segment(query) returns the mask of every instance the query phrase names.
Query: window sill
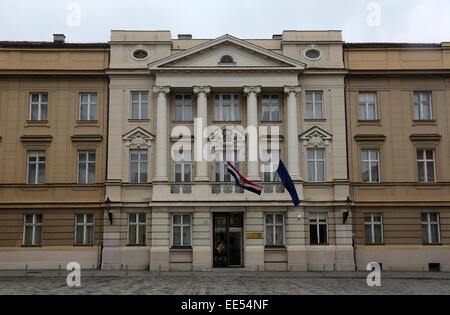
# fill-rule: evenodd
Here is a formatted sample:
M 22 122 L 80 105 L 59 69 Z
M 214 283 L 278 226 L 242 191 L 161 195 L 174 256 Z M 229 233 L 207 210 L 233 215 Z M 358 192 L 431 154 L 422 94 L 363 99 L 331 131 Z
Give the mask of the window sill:
M 329 246 L 331 245 L 327 243 L 325 244 L 310 244 L 310 246 L 318 247 L 322 247 L 320 246 L 324 247 Z
M 129 244 L 125 247 L 131 248 L 133 247 L 137 248 L 141 248 L 146 247 L 148 246 L 145 244 Z
M 285 245 L 266 245 L 265 248 L 265 250 L 285 250 L 287 249 Z
M 193 250 L 192 246 L 172 246 L 170 249 L 170 250 L 175 251 L 188 251 Z
M 443 244 L 441 243 L 437 243 L 435 244 L 423 244 L 423 246 L 430 247 L 436 246 L 437 247 L 443 246 Z
M 430 120 L 413 120 L 412 126 L 413 124 L 413 126 L 420 125 L 430 125 L 437 126 L 437 121 L 434 119 Z
M 228 123 L 237 124 L 241 124 L 242 122 L 241 120 L 235 121 L 220 121 L 220 120 L 218 121 L 214 120 L 213 122 L 214 124 L 219 123 Z
M 44 246 L 40 245 L 23 245 L 20 247 L 25 248 L 41 248 Z
M 304 119 L 305 122 L 325 122 L 328 120 L 324 119 Z
M 280 120 L 276 121 L 272 120 L 274 121 L 270 120 L 261 120 L 260 123 L 263 124 L 280 124 L 283 122 Z
M 387 244 L 383 243 L 378 243 L 380 244 L 366 244 L 363 246 L 372 247 L 384 246 Z
M 381 126 L 382 124 L 381 125 L 381 120 L 377 119 L 379 120 L 358 120 L 357 123 L 359 125 L 374 125 Z
M 28 127 L 45 127 L 49 128 L 50 127 L 49 122 L 48 120 L 43 121 L 33 120 L 27 120 L 25 125 L 26 129 Z
M 129 119 L 129 122 L 132 123 L 137 123 L 150 122 L 150 119 Z
M 97 120 L 77 120 L 76 123 L 76 127 L 83 127 L 88 126 L 99 127 L 99 121 Z
M 73 247 L 80 248 L 92 248 L 95 246 L 92 244 L 86 245 L 82 245 L 74 244 Z
M 172 123 L 175 124 L 191 124 L 195 122 L 191 120 L 182 121 L 179 121 L 173 120 Z

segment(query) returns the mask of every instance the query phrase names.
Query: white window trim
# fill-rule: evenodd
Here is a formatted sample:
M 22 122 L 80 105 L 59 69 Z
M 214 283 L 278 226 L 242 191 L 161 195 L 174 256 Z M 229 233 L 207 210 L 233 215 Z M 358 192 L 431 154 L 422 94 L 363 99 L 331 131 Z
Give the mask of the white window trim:
M 266 213 L 264 216 L 264 242 L 265 246 L 285 246 L 286 242 L 286 223 L 285 214 L 283 213 Z M 283 227 L 283 239 L 282 244 L 273 244 L 271 245 L 267 244 L 267 235 L 268 225 L 273 229 L 274 241 L 275 243 L 276 241 L 276 227 L 282 225 Z M 282 215 L 283 219 L 283 223 L 281 224 L 277 224 L 276 221 L 276 215 Z M 267 216 L 272 216 L 274 221 L 273 222 L 275 223 L 271 224 L 267 224 Z
M 94 243 L 95 236 L 94 229 L 94 215 L 92 214 L 76 214 L 75 217 L 75 237 L 74 242 L 76 246 L 92 246 Z M 78 225 L 79 226 L 83 226 L 83 243 L 78 245 L 77 240 L 77 229 Z M 88 226 L 92 226 L 92 243 L 87 243 L 86 236 L 87 238 L 87 227 L 90 227 Z M 77 222 L 77 217 L 80 215 L 84 216 L 83 217 L 83 222 L 81 223 Z M 92 223 L 87 223 L 87 218 L 88 216 L 92 216 Z
M 307 114 L 307 105 L 308 103 L 312 103 L 313 109 L 313 117 L 306 117 L 306 120 L 320 120 L 324 119 L 324 98 L 325 96 L 323 91 L 306 91 L 305 94 L 305 114 Z M 318 94 L 319 92 L 322 96 L 322 102 L 316 101 L 316 94 Z M 316 108 L 316 103 L 321 103 L 322 105 L 322 109 L 319 113 Z M 312 95 L 312 101 L 310 102 L 307 101 L 307 94 L 308 94 L 311 93 Z M 320 117 L 316 116 L 318 115 L 316 114 L 320 114 Z
M 427 229 L 428 243 L 425 245 L 441 244 L 441 232 L 440 221 L 440 217 L 439 213 L 421 213 L 427 215 L 427 222 L 422 222 L 422 225 L 427 225 Z M 432 242 L 432 236 L 431 229 L 431 225 L 437 225 L 438 229 L 438 243 L 436 243 Z M 437 216 L 437 222 L 431 222 L 431 214 L 436 214 Z
M 127 245 L 130 246 L 146 246 L 147 244 L 147 217 L 146 213 L 127 213 L 128 218 L 127 235 Z M 135 234 L 136 240 L 136 244 L 130 244 L 130 226 L 135 224 L 136 228 L 136 236 Z M 143 226 L 145 230 L 145 234 L 144 238 L 143 243 L 139 243 L 139 236 L 140 228 Z M 136 215 L 136 221 L 131 223 L 130 219 L 131 214 L 132 215 Z M 144 215 L 145 221 L 144 223 L 140 222 L 139 221 L 139 217 L 140 215 Z
M 262 95 L 261 102 L 262 119 L 260 119 L 264 122 L 276 122 L 281 121 L 280 97 L 280 95 L 278 94 L 264 94 L 266 95 Z M 272 116 L 273 110 L 272 112 L 273 107 L 278 109 L 278 114 L 279 118 L 278 120 L 274 120 Z M 268 120 L 264 120 L 264 110 L 263 110 L 265 106 L 268 106 L 269 110 L 269 118 Z M 268 97 L 268 99 L 264 99 L 264 97 Z M 273 98 L 276 97 L 276 99 Z
M 364 183 L 381 183 L 381 179 L 380 160 L 380 150 L 378 149 L 362 149 L 361 153 L 364 151 L 368 151 L 368 160 L 363 160 L 365 159 L 361 158 L 362 164 L 363 166 L 364 162 L 367 162 L 369 165 L 369 180 L 368 182 L 364 182 L 364 178 L 362 178 Z M 378 181 L 374 181 L 372 177 L 371 167 L 374 162 L 376 162 L 378 166 L 377 171 L 378 169 Z M 371 157 L 371 152 L 376 150 L 378 159 L 376 160 L 372 160 Z
M 174 121 L 177 122 L 191 122 L 193 119 L 193 98 L 191 94 L 178 94 L 174 95 Z M 176 116 L 176 112 L 177 104 L 176 105 L 177 100 L 176 98 L 177 96 L 181 96 L 183 100 L 179 100 L 182 102 L 181 108 L 182 116 L 181 120 L 177 120 Z M 191 107 L 191 118 L 190 116 L 188 120 L 185 116 L 185 107 Z M 186 96 L 190 96 L 191 97 L 190 102 L 190 106 L 186 105 Z
M 358 101 L 360 114 L 359 116 L 360 120 L 365 121 L 371 121 L 378 120 L 378 102 L 377 93 L 375 92 L 360 92 L 359 95 L 359 99 Z M 374 119 L 369 119 L 369 95 L 371 94 L 375 95 L 375 115 Z M 364 95 L 365 105 L 365 115 L 364 119 L 361 119 L 361 113 L 360 109 L 361 105 L 361 96 Z
M 48 119 L 48 93 L 30 93 L 30 101 L 29 120 L 32 121 L 47 121 Z M 37 104 L 38 106 L 38 116 L 37 120 L 32 120 L 32 110 L 33 104 Z M 47 116 L 45 120 L 43 119 L 42 118 L 42 107 L 43 105 L 47 105 Z M 37 102 L 33 102 L 32 98 L 34 94 L 39 96 L 39 101 Z M 42 100 L 42 96 L 44 95 L 47 95 L 47 102 L 43 102 Z
M 436 183 L 437 181 L 436 162 L 436 154 L 435 149 L 418 149 L 417 151 L 422 153 L 423 159 L 417 159 L 417 163 L 423 162 L 424 164 L 424 181 L 420 181 L 420 177 L 418 182 L 423 183 Z M 428 177 L 428 170 L 427 166 L 429 162 L 430 163 L 432 162 L 433 164 L 434 180 L 429 182 Z M 427 159 L 426 155 L 426 151 L 432 151 L 433 153 L 433 160 L 431 160 Z
M 131 91 L 130 96 L 130 114 L 131 120 L 148 120 L 150 115 L 150 101 L 149 96 L 150 98 L 150 93 L 147 91 Z M 147 113 L 148 117 L 144 118 L 142 116 L 142 110 L 144 101 L 142 99 L 142 95 L 147 92 L 147 102 L 146 100 L 147 106 Z M 133 115 L 133 103 L 138 103 L 138 118 L 134 118 Z M 133 101 L 133 94 L 136 93 L 140 96 L 138 101 Z
M 433 115 L 432 96 L 432 92 L 427 92 L 424 91 L 420 92 L 414 92 L 414 94 L 418 94 L 419 98 L 419 117 L 415 117 L 413 118 L 416 120 L 433 120 Z M 424 116 L 424 112 L 423 107 L 425 102 L 423 99 L 424 94 L 429 94 L 429 100 L 430 112 L 430 118 L 428 119 L 426 119 L 422 116 Z M 416 104 L 414 100 L 414 116 L 415 116 L 415 108 Z
M 312 244 L 310 238 L 310 245 L 315 245 L 324 246 L 329 244 L 329 220 L 328 213 L 324 212 L 315 212 L 309 214 L 309 224 L 311 228 L 311 225 L 316 225 L 317 229 L 317 237 L 318 243 L 316 244 Z M 327 238 L 325 242 L 325 243 L 322 244 L 320 241 L 320 225 L 326 225 Z M 317 216 L 320 214 L 325 214 L 326 216 L 326 221 L 325 223 L 321 223 Z M 311 216 L 314 215 L 316 216 L 316 222 L 312 224 L 311 221 Z
M 95 151 L 78 151 L 78 155 L 77 172 L 77 184 L 84 185 L 90 185 L 95 184 L 96 163 L 96 153 Z M 83 164 L 81 163 L 86 164 L 86 172 L 85 176 L 86 180 L 86 183 L 80 183 L 80 177 L 79 179 L 80 171 L 80 164 Z M 94 165 L 94 182 L 92 183 L 89 182 L 89 167 L 90 163 Z M 83 153 L 87 154 L 86 155 L 86 161 L 81 162 L 80 159 L 80 154 L 82 154 Z M 90 161 L 89 158 L 89 154 L 94 154 L 95 156 L 95 157 L 94 161 Z
M 193 171 L 192 164 L 192 155 L 191 151 L 185 151 L 182 153 L 180 153 L 181 159 L 181 161 L 174 161 L 174 165 L 173 163 L 174 169 L 174 180 L 176 183 L 176 167 L 177 165 L 181 165 L 181 179 L 180 183 L 192 182 L 193 175 L 192 172 Z M 186 182 L 184 169 L 185 165 L 188 165 L 190 170 L 190 181 L 187 181 Z M 189 161 L 187 160 L 185 160 L 185 155 L 183 155 L 187 152 L 189 152 L 191 153 L 191 157 Z
M 95 92 L 81 92 L 79 96 L 79 120 L 82 121 L 97 121 L 98 119 L 97 115 L 98 105 L 98 94 Z M 88 108 L 87 113 L 87 119 L 82 119 L 81 114 L 82 114 L 81 107 L 85 104 L 86 104 Z M 95 114 L 95 119 L 91 119 L 91 106 L 92 106 L 95 105 L 96 111 L 94 112 Z M 82 102 L 82 96 L 87 94 L 88 98 L 87 104 L 86 102 Z M 97 102 L 92 102 L 92 97 L 94 94 L 97 98 Z
M 326 182 L 327 178 L 326 177 L 326 150 L 324 149 L 307 149 L 307 151 L 313 151 L 314 153 L 314 158 L 315 159 L 311 160 L 307 158 L 307 170 L 309 166 L 310 161 L 314 163 L 314 175 L 315 179 L 313 180 L 312 181 L 309 177 L 308 180 L 309 182 L 316 183 L 322 183 Z M 318 178 L 318 162 L 323 162 L 324 166 L 324 179 L 323 181 L 319 181 Z M 318 159 L 317 156 L 317 151 L 320 151 L 318 150 L 323 151 L 324 158 L 322 159 Z
M 147 184 L 149 177 L 148 167 L 149 165 L 149 154 L 148 150 L 130 150 L 129 153 L 129 162 L 130 178 L 129 182 L 133 184 Z M 132 178 L 132 164 L 137 162 L 138 166 L 138 181 L 133 183 Z M 146 163 L 147 165 L 146 173 L 147 175 L 147 182 L 143 183 L 141 179 L 141 171 L 142 163 Z M 138 151 L 139 151 L 139 159 L 135 161 L 132 161 L 131 156 L 132 153 Z M 147 160 L 142 160 L 140 155 L 144 154 L 144 151 L 147 156 Z
M 40 215 L 42 216 L 42 221 L 43 219 L 43 215 L 41 214 L 25 214 L 24 217 L 23 237 L 22 245 L 25 246 L 40 246 L 43 244 L 36 244 L 36 227 L 39 226 L 43 227 L 43 223 L 37 223 L 37 216 Z M 28 227 L 29 226 L 33 227 L 32 228 L 32 244 L 25 244 L 26 236 L 26 227 Z M 33 218 L 33 222 L 31 223 L 26 223 L 26 217 L 28 216 L 32 216 Z M 41 237 L 43 232 L 41 228 Z M 41 239 L 42 241 L 42 236 Z
M 383 214 L 371 213 L 370 212 L 371 222 L 365 222 L 365 227 L 369 226 L 371 233 L 371 242 L 367 245 L 375 245 L 384 244 L 384 229 Z M 375 241 L 375 225 L 380 225 L 381 227 L 381 241 L 380 243 L 376 242 Z M 375 216 L 380 216 L 381 220 L 380 222 L 376 222 L 374 219 Z
M 43 162 L 39 162 L 39 158 L 40 158 L 42 154 L 45 159 L 46 155 L 45 151 L 28 151 L 27 154 L 27 178 L 26 180 L 28 185 L 40 185 L 39 182 L 39 165 L 42 164 L 44 165 L 44 184 L 45 182 L 45 174 L 46 162 L 48 161 Z M 30 164 L 36 164 L 36 170 L 35 179 L 36 179 L 34 183 L 29 183 L 30 169 Z M 36 162 L 32 163 L 31 163 L 29 159 L 31 153 L 37 153 L 36 160 Z
M 239 95 L 237 94 L 228 94 L 218 94 L 214 96 L 214 115 L 215 121 L 224 122 L 236 122 L 240 120 L 240 107 L 241 99 Z M 231 98 L 231 111 L 230 120 L 224 120 L 223 113 L 224 115 L 223 108 L 223 96 L 226 96 L 224 95 L 229 95 Z M 237 106 L 238 110 L 238 117 L 235 117 L 235 109 L 236 107 L 235 100 L 236 96 L 238 102 Z M 216 110 L 218 110 L 218 117 L 216 117 Z M 218 102 L 219 102 L 217 107 L 216 104 L 217 100 Z M 216 98 L 218 95 L 219 99 L 218 100 Z
M 171 246 L 174 247 L 192 247 L 193 222 L 193 215 L 190 213 L 173 213 L 171 217 Z M 181 245 L 174 245 L 174 227 L 179 225 L 180 229 L 180 234 L 181 240 L 180 238 Z M 189 244 L 190 245 L 184 245 L 184 240 L 183 235 L 185 225 L 190 227 Z M 174 217 L 177 216 L 181 216 L 181 223 L 179 224 L 175 224 L 174 221 Z M 184 224 L 184 216 L 190 216 L 190 224 Z
M 227 166 L 228 161 L 227 161 L 226 153 L 229 152 L 234 152 L 234 161 L 229 161 L 233 163 L 236 168 L 240 171 L 240 165 L 239 158 L 240 154 L 239 150 L 228 151 L 224 150 L 218 150 L 215 152 L 214 161 L 214 180 L 216 180 L 216 170 L 218 163 L 220 166 L 219 170 L 220 176 L 220 180 L 219 182 L 215 181 L 217 183 L 226 183 L 233 182 L 233 179 L 230 174 L 230 181 L 225 181 L 225 177 L 228 173 L 225 170 L 224 166 Z M 221 152 L 223 161 L 217 161 L 216 156 L 217 152 Z

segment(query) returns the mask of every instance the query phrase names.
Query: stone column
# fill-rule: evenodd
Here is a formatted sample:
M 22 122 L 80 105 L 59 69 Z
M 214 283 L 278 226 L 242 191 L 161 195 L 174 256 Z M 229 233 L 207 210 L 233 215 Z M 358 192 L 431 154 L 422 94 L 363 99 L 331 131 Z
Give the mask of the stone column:
M 297 99 L 297 95 L 301 92 L 301 88 L 297 86 L 293 86 L 291 87 L 285 87 L 284 92 L 288 95 L 287 100 L 287 144 L 288 150 L 287 163 L 288 163 L 287 167 L 290 174 L 293 180 L 300 180 L 299 161 L 299 141 L 298 137 L 299 135 L 298 120 Z
M 156 147 L 156 176 L 154 181 L 168 181 L 167 163 L 168 145 L 168 131 L 167 102 L 167 96 L 170 92 L 170 87 L 163 87 L 155 86 L 153 90 L 154 93 L 157 94 L 157 118 L 156 120 L 157 124 Z
M 197 118 L 201 119 L 202 125 L 200 126 L 196 126 L 196 128 L 199 128 L 197 135 L 195 139 L 195 146 L 194 144 L 197 156 L 200 152 L 197 153 L 197 146 L 201 144 L 202 152 L 201 160 L 199 156 L 195 157 L 196 161 L 196 174 L 195 181 L 209 181 L 208 170 L 208 163 L 203 156 L 203 149 L 206 144 L 206 140 L 203 136 L 203 132 L 208 125 L 208 111 L 207 107 L 208 103 L 208 95 L 212 90 L 208 87 L 194 87 L 194 92 L 197 96 Z
M 248 154 L 247 175 L 249 180 L 254 181 L 260 180 L 258 152 L 259 139 L 258 136 L 258 129 L 259 123 L 257 95 L 261 92 L 261 87 L 244 87 L 244 93 L 247 94 L 247 127 L 249 132 L 248 141 Z

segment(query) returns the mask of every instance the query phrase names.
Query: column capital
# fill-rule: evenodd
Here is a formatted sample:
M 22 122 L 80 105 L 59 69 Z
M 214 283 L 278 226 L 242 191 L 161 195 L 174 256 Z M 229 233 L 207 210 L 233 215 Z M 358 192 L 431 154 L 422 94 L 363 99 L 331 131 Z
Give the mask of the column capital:
M 209 94 L 211 92 L 211 88 L 207 86 L 194 86 L 193 89 L 194 94 L 202 94 L 200 93 Z
M 261 87 L 259 86 L 247 86 L 245 87 L 244 88 L 244 94 L 249 94 L 253 93 L 257 94 L 261 93 Z
M 162 93 L 165 94 L 169 94 L 170 92 L 170 87 L 166 86 L 154 86 L 153 89 L 153 93 L 158 94 Z
M 299 94 L 302 90 L 300 86 L 285 86 L 284 89 L 284 93 L 288 94 L 295 93 L 295 95 Z

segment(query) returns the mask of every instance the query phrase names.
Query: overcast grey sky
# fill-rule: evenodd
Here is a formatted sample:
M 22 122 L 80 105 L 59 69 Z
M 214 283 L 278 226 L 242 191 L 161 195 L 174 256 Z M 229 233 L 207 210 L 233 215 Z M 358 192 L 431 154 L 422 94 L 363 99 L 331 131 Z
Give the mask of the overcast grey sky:
M 53 33 L 65 33 L 69 42 L 108 42 L 110 29 L 143 30 L 171 30 L 173 38 L 179 33 L 190 33 L 196 38 L 215 38 L 226 33 L 242 38 L 268 38 L 287 29 L 306 30 L 341 29 L 345 41 L 353 42 L 360 41 L 366 42 L 373 41 L 441 42 L 450 40 L 450 0 L 444 0 L 307 0 L 138 0 L 0 0 L 0 40 L 51 40 Z

